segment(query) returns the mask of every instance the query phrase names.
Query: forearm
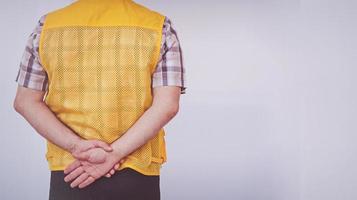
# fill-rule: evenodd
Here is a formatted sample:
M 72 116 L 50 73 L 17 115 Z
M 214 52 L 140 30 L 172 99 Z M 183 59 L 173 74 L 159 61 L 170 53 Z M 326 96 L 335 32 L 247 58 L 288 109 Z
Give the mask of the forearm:
M 35 102 L 31 101 L 32 102 L 25 102 L 20 105 L 16 107 L 17 112 L 19 112 L 30 124 L 39 134 L 51 142 L 64 149 L 71 153 L 74 148 L 76 144 L 82 139 L 78 136 L 70 129 L 60 121 L 44 102 L 36 101 Z
M 147 109 L 144 113 L 127 131 L 127 132 L 111 144 L 111 146 L 116 154 L 119 160 L 125 157 L 146 143 L 156 135 L 162 127 L 170 121 L 176 114 L 178 110 L 169 105 L 167 106 L 158 106 L 154 105 Z

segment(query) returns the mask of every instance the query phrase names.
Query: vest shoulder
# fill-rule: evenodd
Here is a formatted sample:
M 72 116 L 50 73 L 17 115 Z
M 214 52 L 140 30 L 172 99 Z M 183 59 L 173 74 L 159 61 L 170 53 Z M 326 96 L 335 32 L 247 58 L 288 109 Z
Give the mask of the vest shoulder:
M 67 12 L 72 12 L 70 11 L 74 9 L 73 8 L 76 3 L 77 2 L 73 2 L 73 3 L 67 5 L 56 9 L 50 11 L 46 13 L 46 18 L 57 16 L 63 15 L 63 14 Z
M 151 9 L 141 4 L 135 3 L 137 2 L 132 1 L 133 8 L 132 11 L 133 11 L 132 15 L 135 15 L 137 19 L 139 24 L 146 24 L 162 28 L 166 16 L 163 14 L 157 11 Z
M 46 29 L 49 25 L 60 24 L 65 21 L 70 21 L 70 19 L 75 19 L 76 15 L 78 16 L 78 12 L 76 12 L 77 8 L 76 7 L 77 2 L 73 2 L 73 3 L 67 5 L 60 8 L 55 9 L 50 11 L 45 14 L 46 17 L 44 23 L 44 29 Z

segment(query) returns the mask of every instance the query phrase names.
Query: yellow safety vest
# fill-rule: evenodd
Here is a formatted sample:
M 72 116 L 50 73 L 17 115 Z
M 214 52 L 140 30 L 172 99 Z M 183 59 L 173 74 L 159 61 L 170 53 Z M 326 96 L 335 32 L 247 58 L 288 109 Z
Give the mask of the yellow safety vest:
M 41 34 L 39 50 L 41 62 L 48 75 L 49 85 L 44 101 L 59 119 L 81 137 L 85 139 L 97 139 L 112 143 L 124 134 L 152 104 L 151 76 L 159 59 L 164 15 L 149 9 L 131 0 L 79 0 L 63 8 L 47 13 Z M 161 166 L 166 161 L 165 132 L 163 127 L 154 138 L 130 154 L 118 170 L 128 167 L 147 175 L 159 175 Z M 47 140 L 47 150 L 46 157 L 50 170 L 63 170 L 76 159 L 70 153 Z

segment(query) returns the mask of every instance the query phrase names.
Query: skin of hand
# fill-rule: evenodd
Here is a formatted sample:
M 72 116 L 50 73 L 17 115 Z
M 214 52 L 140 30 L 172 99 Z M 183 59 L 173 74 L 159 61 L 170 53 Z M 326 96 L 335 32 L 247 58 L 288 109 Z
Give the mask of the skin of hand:
M 101 163 L 92 163 L 85 160 L 76 160 L 67 167 L 64 171 L 65 174 L 67 174 L 64 179 L 65 183 L 74 180 L 70 185 L 72 188 L 76 187 L 83 188 L 89 185 L 101 177 L 105 175 L 110 171 L 119 167 L 119 164 L 123 162 L 121 157 L 120 157 L 114 152 L 105 152 L 106 156 L 105 162 Z M 90 155 L 92 150 L 89 150 L 85 157 L 86 159 Z
M 155 136 L 162 127 L 166 124 L 177 114 L 179 106 L 180 87 L 174 86 L 160 86 L 153 89 L 153 103 L 135 123 L 127 131 L 127 132 L 111 144 L 114 152 L 107 153 L 116 155 L 115 158 L 108 159 L 109 164 L 93 164 L 86 162 L 75 161 L 65 170 L 72 175 L 65 180 L 70 181 L 77 178 L 72 182 L 74 186 L 80 185 L 80 188 L 86 187 L 97 179 L 89 177 L 88 173 L 92 176 L 90 173 L 97 173 L 93 176 L 104 174 L 108 177 L 113 170 L 109 171 L 120 160 L 130 154 Z M 115 162 L 111 161 L 113 160 L 118 160 Z M 95 172 L 97 169 L 99 172 Z

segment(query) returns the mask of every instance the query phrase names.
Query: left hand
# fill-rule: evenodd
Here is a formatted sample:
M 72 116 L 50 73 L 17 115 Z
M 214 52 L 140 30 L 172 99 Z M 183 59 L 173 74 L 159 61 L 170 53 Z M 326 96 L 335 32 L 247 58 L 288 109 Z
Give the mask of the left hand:
M 105 161 L 105 156 L 106 152 L 111 152 L 113 151 L 112 147 L 108 144 L 102 141 L 98 140 L 86 140 L 82 139 L 72 147 L 70 150 L 70 152 L 74 158 L 84 160 L 84 159 L 90 161 L 88 162 L 96 163 L 100 163 Z
M 91 163 L 101 163 L 105 162 L 107 156 L 107 152 L 102 148 L 95 147 L 90 149 L 89 149 L 85 151 L 78 153 L 72 154 L 75 159 L 82 160 L 82 161 L 85 160 Z

